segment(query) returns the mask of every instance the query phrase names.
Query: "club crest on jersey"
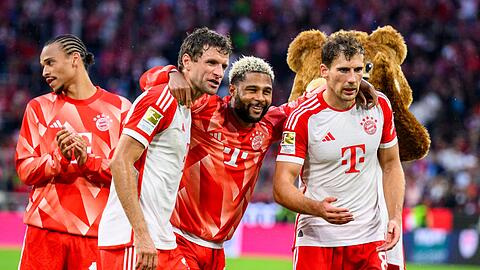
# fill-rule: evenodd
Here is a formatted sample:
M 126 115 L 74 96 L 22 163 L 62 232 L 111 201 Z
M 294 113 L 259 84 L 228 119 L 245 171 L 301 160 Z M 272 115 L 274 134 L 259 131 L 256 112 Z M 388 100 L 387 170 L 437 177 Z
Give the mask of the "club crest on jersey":
M 285 131 L 284 133 L 283 131 L 282 137 L 280 153 L 285 154 L 294 154 L 295 152 L 295 140 L 296 134 L 295 132 Z
M 144 115 L 138 124 L 137 127 L 149 135 L 151 135 L 155 128 L 163 117 L 163 115 L 154 108 L 153 107 L 149 107 Z
M 263 143 L 263 136 L 261 132 L 257 131 L 251 135 L 250 139 L 253 151 L 254 150 L 259 150 Z
M 368 116 L 363 118 L 361 123 L 360 124 L 363 128 L 366 133 L 370 135 L 372 135 L 376 133 L 377 129 L 377 120 L 372 117 L 371 117 Z
M 101 131 L 106 131 L 110 128 L 113 121 L 109 116 L 102 113 L 93 118 L 93 121 L 95 121 L 97 129 Z

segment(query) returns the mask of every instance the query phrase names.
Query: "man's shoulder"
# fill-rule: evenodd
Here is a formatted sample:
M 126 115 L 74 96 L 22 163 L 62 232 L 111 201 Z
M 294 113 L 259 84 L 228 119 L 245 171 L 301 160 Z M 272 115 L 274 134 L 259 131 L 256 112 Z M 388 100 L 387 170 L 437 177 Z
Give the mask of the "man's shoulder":
M 212 95 L 204 94 L 196 100 L 194 102 L 192 106 L 192 112 L 195 116 L 196 113 L 208 111 L 217 111 L 221 109 L 222 107 L 226 107 L 228 105 L 228 101 L 226 100 L 227 96 L 223 98 L 217 95 Z
M 102 96 L 104 101 L 115 104 L 122 105 L 126 104 L 127 105 L 131 105 L 131 102 L 126 98 L 120 95 L 109 91 L 101 88 L 99 89 L 104 92 Z
M 152 105 L 161 109 L 164 108 L 171 107 L 172 104 L 176 106 L 178 104 L 176 100 L 171 93 L 168 87 L 168 84 L 164 83 L 165 84 L 160 84 L 146 89 L 139 97 L 138 95 L 136 102 L 140 102 Z
M 55 103 L 58 99 L 58 95 L 52 92 L 45 94 L 33 98 L 27 103 L 27 107 L 31 107 L 35 108 L 39 107 L 40 108 L 45 108 L 50 106 Z
M 320 93 L 307 99 L 298 105 L 292 112 L 289 116 L 289 120 L 292 119 L 298 119 L 302 118 L 303 119 L 307 118 L 307 119 L 316 114 L 328 108 L 328 106 L 324 100 L 319 97 Z

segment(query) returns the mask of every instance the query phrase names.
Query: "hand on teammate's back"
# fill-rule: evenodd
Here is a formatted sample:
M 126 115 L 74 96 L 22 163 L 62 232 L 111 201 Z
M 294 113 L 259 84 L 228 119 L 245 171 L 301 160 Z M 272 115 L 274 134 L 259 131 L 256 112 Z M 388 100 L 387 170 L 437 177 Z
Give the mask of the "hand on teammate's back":
M 331 197 L 326 197 L 325 199 L 319 202 L 320 207 L 319 208 L 319 216 L 324 219 L 328 222 L 330 223 L 339 225 L 340 224 L 345 224 L 349 222 L 354 220 L 352 215 L 347 208 L 343 208 L 335 207 L 335 206 L 331 204 L 336 201 L 337 201 L 337 198 Z
M 191 87 L 189 83 L 188 83 L 181 72 L 170 72 L 169 75 L 169 79 L 168 86 L 170 91 L 180 104 L 186 105 L 188 109 L 189 107 L 190 109 L 192 101 L 191 94 Z

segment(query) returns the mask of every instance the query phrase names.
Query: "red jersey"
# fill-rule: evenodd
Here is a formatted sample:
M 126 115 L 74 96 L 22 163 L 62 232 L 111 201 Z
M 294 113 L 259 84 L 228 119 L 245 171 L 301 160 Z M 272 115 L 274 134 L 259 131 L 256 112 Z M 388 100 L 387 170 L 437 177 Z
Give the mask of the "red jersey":
M 108 198 L 111 175 L 108 165 L 108 159 L 112 151 L 116 147 L 119 137 L 122 123 L 131 105 L 128 100 L 97 87 L 96 93 L 91 97 L 84 100 L 75 100 L 63 95 L 58 95 L 51 93 L 33 99 L 27 105 L 20 132 L 16 150 L 16 170 L 22 182 L 33 186 L 24 217 L 24 222 L 28 225 L 50 230 L 85 236 L 97 237 L 97 229 L 101 214 Z M 78 134 L 88 143 L 87 151 L 88 155 L 87 161 L 82 166 L 78 166 L 75 160 L 69 161 L 65 159 L 61 153 L 56 140 L 56 133 L 63 127 Z
M 197 237 L 210 242 L 220 243 L 231 238 L 245 211 L 252 195 L 259 173 L 262 162 L 269 147 L 273 142 L 280 139 L 282 126 L 290 108 L 286 106 L 271 108 L 261 121 L 248 128 L 240 126 L 228 104 L 230 100 L 230 96 L 223 98 L 216 96 L 204 96 L 195 102 L 192 112 L 191 143 L 178 193 L 176 206 L 171 219 L 172 225 L 178 229 L 190 240 L 189 236 Z

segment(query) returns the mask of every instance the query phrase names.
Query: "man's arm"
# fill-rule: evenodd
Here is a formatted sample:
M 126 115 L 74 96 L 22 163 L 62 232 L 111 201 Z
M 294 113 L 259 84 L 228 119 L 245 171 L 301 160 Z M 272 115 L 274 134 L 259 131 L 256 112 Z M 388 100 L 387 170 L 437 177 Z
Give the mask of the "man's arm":
M 20 131 L 19 138 L 17 143 L 15 156 L 16 168 L 17 173 L 21 181 L 27 185 L 42 185 L 47 183 L 55 177 L 62 176 L 61 181 L 69 180 L 74 181 L 78 176 L 78 172 L 70 162 L 70 159 L 65 157 L 72 149 L 74 145 L 69 143 L 70 139 L 67 135 L 59 138 L 63 130 L 58 132 L 57 137 L 57 141 L 58 147 L 47 153 L 40 153 L 40 145 L 44 137 L 39 133 L 40 129 L 38 126 L 38 118 L 30 102 L 27 106 Z
M 192 106 L 191 85 L 187 82 L 182 73 L 176 70 L 175 66 L 171 65 L 165 66 L 156 66 L 148 70 L 141 76 L 140 81 L 140 88 L 145 91 L 157 85 L 164 84 L 168 84 L 169 89 L 172 94 L 177 100 L 180 104 L 184 104 L 189 108 Z
M 135 171 L 134 164 L 141 156 L 145 148 L 143 144 L 128 135 L 122 135 L 114 154 L 110 166 L 114 184 L 120 201 L 127 217 L 133 229 L 135 238 L 135 247 L 137 255 L 137 262 L 136 269 L 155 269 L 158 263 L 157 252 L 152 239 L 149 233 L 147 225 L 140 205 L 138 195 L 137 176 Z
M 383 184 L 384 194 L 388 212 L 389 218 L 386 241 L 383 245 L 377 248 L 378 251 L 384 251 L 392 249 L 399 240 L 401 231 L 402 215 L 405 187 L 405 182 L 404 173 L 400 162 L 398 144 L 396 144 L 392 147 L 388 148 L 379 148 L 378 155 L 379 161 L 383 171 Z
M 321 201 L 317 201 L 306 197 L 294 184 L 297 177 L 301 171 L 302 165 L 300 164 L 289 162 L 277 161 L 273 182 L 273 194 L 276 202 L 289 209 L 298 213 L 312 215 L 320 217 L 333 224 L 344 224 L 353 220 L 353 216 L 348 209 L 335 207 L 331 203 L 335 202 L 338 199 L 333 197 L 328 197 Z

